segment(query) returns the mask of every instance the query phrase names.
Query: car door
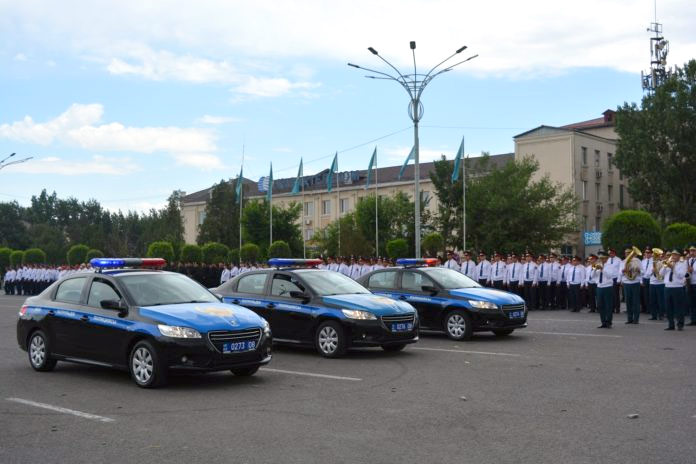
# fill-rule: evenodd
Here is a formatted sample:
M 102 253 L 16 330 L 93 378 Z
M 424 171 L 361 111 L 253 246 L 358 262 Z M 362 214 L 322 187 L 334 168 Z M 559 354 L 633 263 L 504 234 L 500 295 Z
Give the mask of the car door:
M 81 276 L 64 280 L 58 286 L 53 295 L 52 304 L 47 317 L 50 336 L 52 336 L 53 350 L 56 354 L 71 357 L 79 357 L 79 339 L 82 325 L 84 324 L 81 304 L 84 298 L 84 293 L 87 276 Z
M 302 300 L 290 297 L 290 292 L 310 292 L 296 275 L 286 272 L 274 272 L 270 287 L 270 297 L 273 306 L 271 310 L 273 323 L 272 328 L 275 338 L 285 339 L 300 342 L 305 342 L 312 339 L 311 332 L 313 315 L 312 310 L 304 305 Z
M 367 288 L 374 293 L 392 298 L 405 300 L 407 298 L 399 292 L 397 283 L 398 271 L 394 270 L 385 270 L 383 271 L 377 271 L 371 274 L 365 283 Z
M 268 321 L 273 331 L 273 324 L 271 314 L 270 301 L 267 300 L 266 293 L 266 283 L 269 272 L 252 272 L 243 274 L 236 282 L 234 292 L 223 294 L 223 302 L 243 306 L 253 311 Z
M 438 299 L 434 298 L 431 292 L 423 291 L 422 286 L 428 286 L 437 287 L 434 281 L 429 277 L 417 270 L 405 270 L 401 273 L 400 288 L 401 294 L 406 297 L 405 300 L 415 307 L 418 311 L 422 326 L 433 328 L 440 328 L 441 303 Z

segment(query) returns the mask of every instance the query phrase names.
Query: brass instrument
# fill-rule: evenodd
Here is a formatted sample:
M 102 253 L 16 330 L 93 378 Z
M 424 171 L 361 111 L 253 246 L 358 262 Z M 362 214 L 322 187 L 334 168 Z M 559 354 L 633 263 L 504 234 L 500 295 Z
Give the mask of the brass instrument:
M 661 259 L 664 254 L 663 250 L 659 248 L 652 248 L 653 256 L 653 274 L 658 281 L 662 281 L 664 277 L 660 274 L 660 270 L 663 265 Z M 658 260 L 660 263 L 660 268 L 658 268 Z
M 595 270 L 601 270 L 603 269 L 603 265 L 601 262 L 597 261 L 596 262 L 592 264 L 592 269 Z
M 630 253 L 626 258 L 624 262 L 624 267 L 623 272 L 629 280 L 634 280 L 641 273 L 640 264 L 636 265 L 631 265 L 633 260 L 636 256 L 641 257 L 642 255 L 640 249 L 635 246 L 633 246 Z

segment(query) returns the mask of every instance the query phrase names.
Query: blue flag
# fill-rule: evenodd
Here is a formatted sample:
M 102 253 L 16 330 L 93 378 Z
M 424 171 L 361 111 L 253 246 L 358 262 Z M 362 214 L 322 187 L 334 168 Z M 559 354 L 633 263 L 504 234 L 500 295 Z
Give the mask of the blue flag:
M 298 171 L 296 179 L 292 190 L 292 194 L 295 195 L 299 193 L 300 193 L 303 174 L 303 162 L 301 157 L 301 160 Z
M 333 187 L 333 174 L 336 173 L 338 168 L 337 163 L 338 163 L 337 156 L 337 151 L 336 153 L 330 168 L 327 179 L 327 188 L 328 192 L 331 192 Z
M 365 189 L 368 189 L 372 179 L 372 171 L 373 167 L 376 163 L 376 147 L 375 147 L 367 169 L 367 179 Z
M 415 145 L 414 145 L 411 150 L 402 167 L 399 174 L 398 179 L 401 180 L 407 165 L 413 159 L 415 155 Z
M 266 197 L 267 201 L 271 201 L 272 197 L 273 183 L 273 178 L 272 163 L 271 161 L 270 170 L 270 171 L 268 179 L 268 189 Z
M 451 178 L 451 183 L 455 183 L 458 181 L 462 160 L 464 156 L 464 138 L 463 136 L 459 149 L 455 158 L 454 169 Z
M 242 182 L 243 176 L 243 165 L 240 169 L 240 173 L 237 182 L 235 190 L 236 196 L 236 200 L 238 204 L 241 202 L 241 198 L 243 181 Z

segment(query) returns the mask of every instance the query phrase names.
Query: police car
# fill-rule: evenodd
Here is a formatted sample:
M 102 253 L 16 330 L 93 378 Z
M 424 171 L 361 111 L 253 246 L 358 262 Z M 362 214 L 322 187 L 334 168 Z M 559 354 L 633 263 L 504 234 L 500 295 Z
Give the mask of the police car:
M 295 345 L 314 346 L 321 355 L 331 358 L 341 356 L 352 346 L 380 346 L 387 351 L 400 351 L 408 344 L 417 342 L 419 322 L 416 311 L 410 304 L 375 295 L 353 280 L 337 272 L 306 267 L 319 265 L 322 260 L 276 259 L 268 260 L 269 265 L 276 268 L 247 272 L 212 290 L 226 302 L 240 305 L 250 309 L 268 321 L 274 334 L 274 342 Z
M 456 340 L 469 340 L 475 331 L 492 331 L 495 335 L 504 336 L 511 334 L 516 329 L 527 327 L 527 310 L 523 299 L 512 293 L 484 287 L 461 273 L 449 269 L 433 266 L 438 262 L 434 257 L 425 259 L 399 259 L 396 264 L 403 267 L 377 270 L 360 277 L 357 281 L 374 293 L 410 303 L 417 308 L 422 328 L 446 332 L 449 338 Z
M 56 282 L 39 295 L 27 299 L 21 308 L 17 325 L 17 339 L 20 347 L 28 352 L 30 365 L 37 371 L 51 371 L 59 360 L 127 369 L 139 387 L 154 387 L 165 383 L 169 369 L 209 371 L 229 370 L 236 375 L 249 376 L 271 360 L 272 337 L 269 324 L 255 313 L 239 306 L 224 304 L 205 288 L 184 275 L 152 269 L 122 268 L 127 266 L 160 267 L 165 265 L 165 260 L 154 258 L 95 258 L 91 262 L 98 272 L 74 274 Z

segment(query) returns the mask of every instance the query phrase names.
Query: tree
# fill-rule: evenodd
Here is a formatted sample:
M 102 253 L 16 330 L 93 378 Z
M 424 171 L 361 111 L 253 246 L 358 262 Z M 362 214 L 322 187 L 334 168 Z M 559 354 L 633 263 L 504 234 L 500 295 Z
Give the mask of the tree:
M 24 209 L 16 201 L 8 203 L 0 203 L 0 246 L 8 247 L 17 249 L 22 248 L 26 248 L 30 243 L 26 228 L 25 223 L 22 219 L 25 213 Z
M 290 248 L 287 242 L 281 240 L 277 240 L 272 243 L 269 248 L 268 253 L 269 258 L 273 257 L 274 258 L 289 258 L 292 256 Z
M 222 180 L 217 184 L 212 187 L 210 199 L 207 201 L 205 211 L 205 218 L 203 222 L 199 227 L 199 232 L 197 240 L 199 245 L 209 242 L 218 242 L 230 247 L 238 246 L 239 242 L 239 206 L 237 202 L 235 187 L 232 182 Z
M 267 250 L 269 245 L 269 209 L 268 202 L 254 200 L 245 205 L 242 215 L 243 235 L 243 241 L 259 245 L 263 250 Z M 302 251 L 302 236 L 298 222 L 300 217 L 302 204 L 291 202 L 286 209 L 273 206 L 273 239 L 287 241 L 294 255 L 300 255 Z
M 82 244 L 77 244 L 79 245 L 74 245 L 68 250 L 67 255 L 67 261 L 70 266 L 83 263 L 87 262 L 87 254 L 89 251 L 89 247 Z
M 242 246 L 240 252 L 242 262 L 252 263 L 256 263 L 259 258 L 260 254 L 260 249 L 258 245 L 251 243 L 247 243 Z
M 6 247 L 2 247 L 1 249 L 0 247 L 0 273 L 4 273 L 7 268 L 9 267 L 10 263 L 10 257 L 12 253 L 11 249 Z
M 23 257 L 22 264 L 39 264 L 46 263 L 46 254 L 43 250 L 36 248 L 30 248 L 25 251 Z
M 161 258 L 165 259 L 167 263 L 172 263 L 174 259 L 174 252 L 173 247 L 171 243 L 167 241 L 157 241 L 150 244 L 147 251 L 147 257 L 154 258 Z
M 628 178 L 628 190 L 632 197 L 648 210 L 664 221 L 696 222 L 696 189 L 694 185 L 694 174 L 696 170 L 696 60 L 692 59 L 670 77 L 652 93 L 647 94 L 643 97 L 640 108 L 634 103 L 619 107 L 616 114 L 616 131 L 620 137 L 614 162 L 624 176 Z
M 322 252 L 329 256 L 364 256 L 373 254 L 373 243 L 365 238 L 357 221 L 357 215 L 354 213 L 349 213 L 340 218 L 340 223 L 341 229 L 340 240 L 341 246 L 339 251 L 338 242 L 338 231 L 339 221 L 334 221 L 326 227 L 323 234 L 319 234 L 315 240 Z
M 182 247 L 180 261 L 184 263 L 201 263 L 203 258 L 201 248 L 197 245 L 191 244 L 187 244 Z
M 48 262 L 53 263 L 61 263 L 65 261 L 67 250 L 67 245 L 65 237 L 59 226 L 44 223 L 32 225 L 29 229 L 29 235 L 31 239 L 31 243 L 33 247 L 42 249 L 46 253 Z
M 16 250 L 11 253 L 10 258 L 10 265 L 14 267 L 21 266 L 24 258 L 24 251 L 18 250 Z
M 466 164 L 472 168 L 467 170 L 466 213 L 467 247 L 481 250 L 529 250 L 533 252 L 541 252 L 561 245 L 569 234 L 576 231 L 577 200 L 572 189 L 551 182 L 548 176 L 533 181 L 534 174 L 538 171 L 538 163 L 530 158 L 510 162 L 502 167 L 490 167 L 488 158 L 484 155 L 480 160 Z M 462 248 L 462 179 L 453 185 L 451 179 L 453 163 L 444 158 L 435 162 L 437 175 L 431 175 L 439 200 L 439 210 L 435 222 L 447 246 Z
M 685 249 L 692 245 L 696 245 L 696 226 L 685 223 L 674 223 L 665 228 L 662 238 L 662 245 L 665 250 L 672 250 L 676 249 L 680 251 Z
M 436 257 L 438 253 L 444 251 L 444 238 L 439 232 L 433 232 L 424 237 L 422 243 L 422 247 L 430 257 Z
M 240 252 L 239 248 L 230 249 L 230 250 L 228 254 L 227 262 L 237 264 L 241 263 L 240 262 Z
M 97 249 L 90 249 L 87 253 L 85 258 L 86 262 L 88 262 L 95 258 L 100 258 L 104 257 L 104 253 L 101 251 Z
M 207 264 L 216 264 L 222 262 L 226 262 L 228 257 L 229 252 L 229 248 L 225 245 L 220 243 L 214 242 L 210 242 L 205 244 L 202 248 L 202 252 L 203 262 Z
M 386 245 L 386 249 L 388 257 L 393 259 L 405 257 L 408 252 L 408 245 L 405 239 L 395 239 L 390 241 Z
M 624 210 L 613 215 L 606 220 L 603 225 L 602 236 L 602 244 L 606 249 L 611 248 L 621 251 L 624 247 L 634 245 L 638 247 L 642 250 L 648 246 L 652 247 L 657 246 L 661 239 L 660 228 L 658 224 L 655 220 L 648 212 L 633 210 Z

